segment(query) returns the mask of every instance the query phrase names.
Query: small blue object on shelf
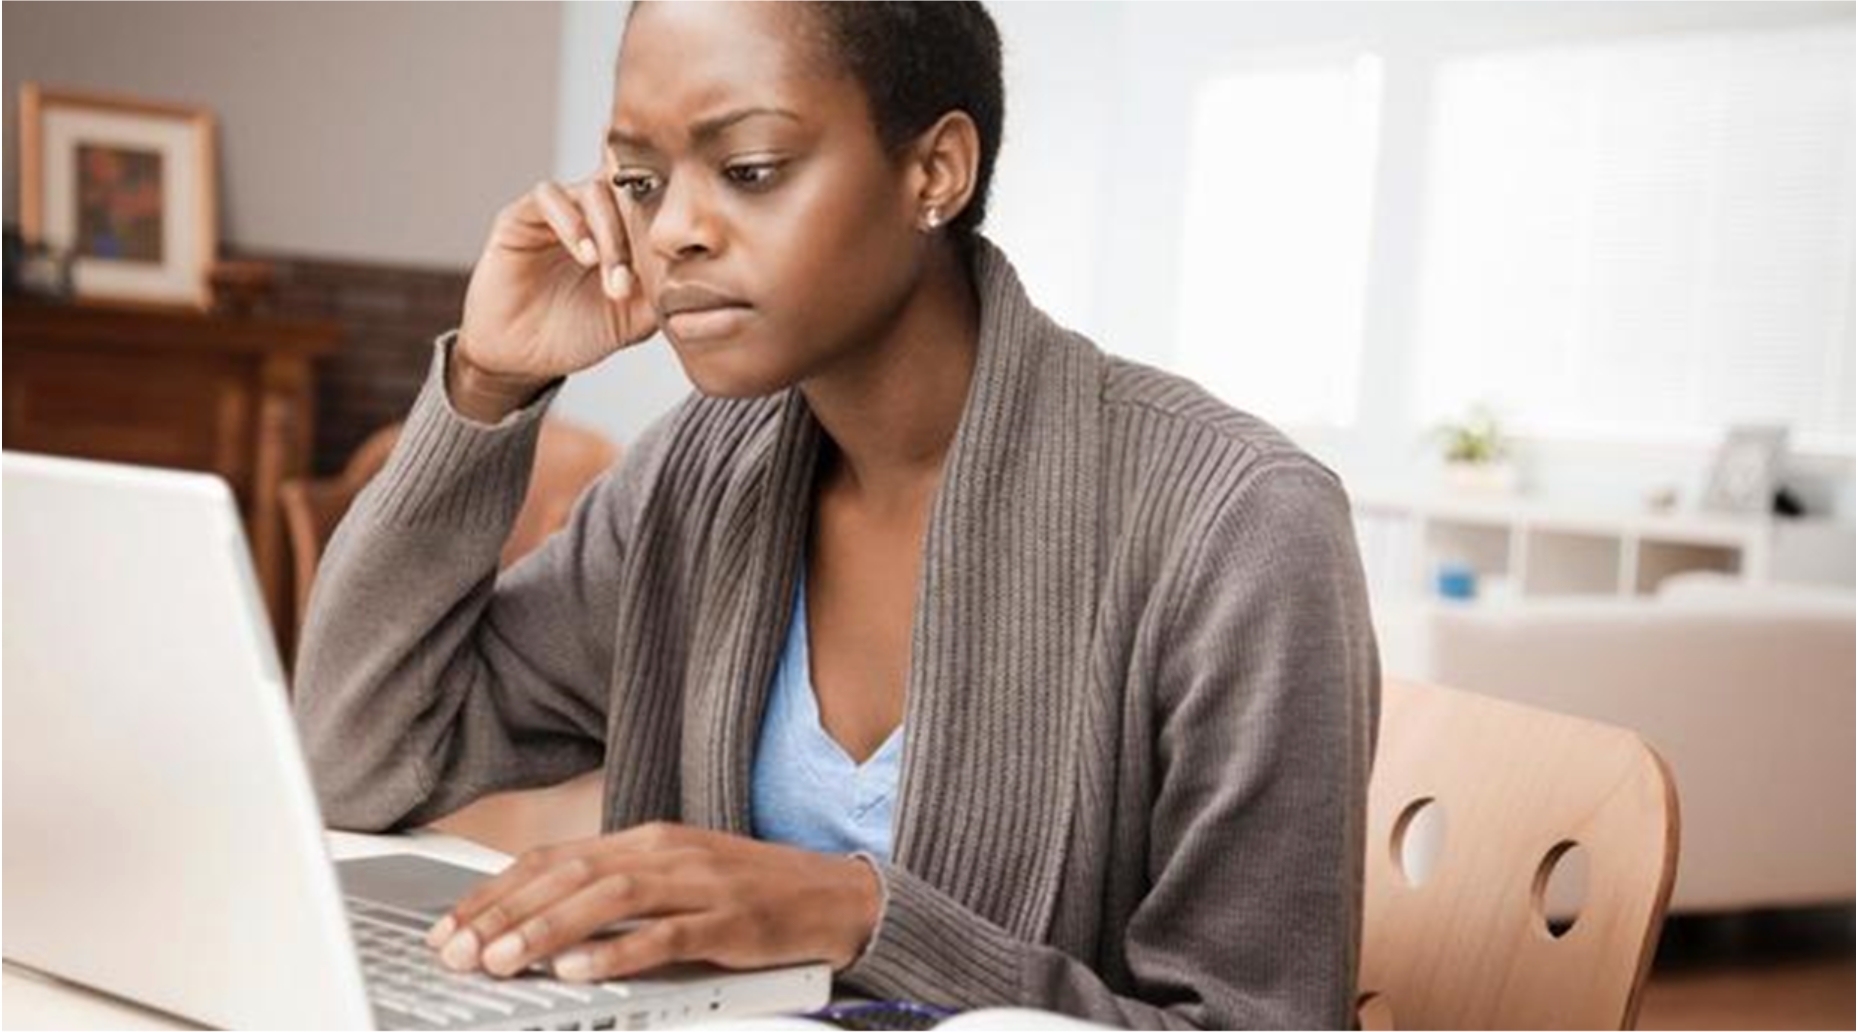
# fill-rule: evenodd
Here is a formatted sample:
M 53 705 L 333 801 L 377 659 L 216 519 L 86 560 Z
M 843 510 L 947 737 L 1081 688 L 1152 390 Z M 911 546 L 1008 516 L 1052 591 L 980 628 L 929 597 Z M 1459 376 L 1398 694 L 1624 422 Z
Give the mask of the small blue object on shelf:
M 1462 601 L 1475 600 L 1477 593 L 1477 574 L 1474 568 L 1462 563 L 1444 563 L 1439 566 L 1437 573 L 1437 594 L 1444 599 Z

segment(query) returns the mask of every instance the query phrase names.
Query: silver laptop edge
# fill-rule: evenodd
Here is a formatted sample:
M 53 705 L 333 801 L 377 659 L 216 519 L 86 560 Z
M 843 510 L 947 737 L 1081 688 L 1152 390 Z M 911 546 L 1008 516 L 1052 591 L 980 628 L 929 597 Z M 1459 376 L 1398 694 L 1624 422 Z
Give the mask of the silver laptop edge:
M 382 950 L 403 950 L 399 925 L 411 929 L 431 908 L 368 887 L 412 884 L 407 877 L 457 878 L 460 868 L 344 863 L 341 881 L 327 854 L 316 798 L 298 742 L 278 657 L 233 496 L 216 476 L 5 452 L 3 456 L 4 682 L 4 954 L 9 960 L 165 1011 L 224 1028 L 371 1028 L 402 1013 L 376 1008 L 396 990 L 381 978 Z M 521 980 L 505 1002 L 539 986 L 546 1006 L 432 1013 L 431 1026 L 466 1028 L 648 1027 L 707 1018 L 811 1009 L 827 1002 L 831 978 L 824 964 L 759 972 L 684 969 L 604 987 L 584 999 L 547 980 Z M 376 908 L 350 911 L 342 881 Z M 375 991 L 372 1003 L 358 950 L 366 950 Z M 406 976 L 431 957 L 389 965 Z

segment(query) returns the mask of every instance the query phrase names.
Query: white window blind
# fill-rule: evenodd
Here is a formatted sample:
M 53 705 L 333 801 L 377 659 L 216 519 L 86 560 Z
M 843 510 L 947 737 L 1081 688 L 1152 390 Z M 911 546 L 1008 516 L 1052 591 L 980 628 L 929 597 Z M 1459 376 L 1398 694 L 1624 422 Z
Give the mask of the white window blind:
M 1456 417 L 1480 400 L 1494 403 L 1517 429 L 1549 436 L 1708 440 L 1735 422 L 1785 421 L 1806 446 L 1849 451 L 1853 435 L 1853 31 L 1845 21 L 1829 26 L 1644 38 L 1449 59 L 1438 67 L 1421 251 L 1416 399 L 1427 421 Z
M 1257 61 L 1245 69 L 1207 82 L 1197 97 L 1192 124 L 1183 238 L 1180 335 L 1175 352 L 1175 368 L 1232 404 L 1283 424 L 1348 426 L 1355 416 L 1373 182 L 1380 109 L 1381 63 L 1375 55 L 1353 52 L 1280 56 Z

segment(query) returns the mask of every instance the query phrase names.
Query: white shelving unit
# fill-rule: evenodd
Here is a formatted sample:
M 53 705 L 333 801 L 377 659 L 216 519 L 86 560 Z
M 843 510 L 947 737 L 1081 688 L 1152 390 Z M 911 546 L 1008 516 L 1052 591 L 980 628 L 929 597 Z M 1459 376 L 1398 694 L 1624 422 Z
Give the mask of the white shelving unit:
M 1626 598 L 1653 596 L 1662 580 L 1678 573 L 1706 570 L 1730 574 L 1755 585 L 1775 580 L 1849 586 L 1854 559 L 1853 527 L 1829 520 L 1779 520 L 1680 512 L 1666 515 L 1581 508 L 1528 499 L 1357 491 L 1350 492 L 1384 669 L 1399 676 L 1430 677 L 1429 618 L 1441 606 L 1525 605 L 1555 597 Z M 1467 564 L 1477 575 L 1477 598 L 1469 603 L 1439 598 L 1435 575 L 1446 560 Z
M 1354 497 L 1358 529 L 1371 586 L 1383 597 L 1430 597 L 1438 568 L 1447 561 L 1465 564 L 1477 573 L 1480 593 L 1532 598 L 1573 595 L 1624 596 L 1652 594 L 1663 579 L 1677 573 L 1702 570 L 1730 573 L 1758 583 L 1770 577 L 1776 525 L 1772 519 L 1687 513 L 1661 514 L 1612 512 L 1568 507 L 1524 499 L 1367 494 Z

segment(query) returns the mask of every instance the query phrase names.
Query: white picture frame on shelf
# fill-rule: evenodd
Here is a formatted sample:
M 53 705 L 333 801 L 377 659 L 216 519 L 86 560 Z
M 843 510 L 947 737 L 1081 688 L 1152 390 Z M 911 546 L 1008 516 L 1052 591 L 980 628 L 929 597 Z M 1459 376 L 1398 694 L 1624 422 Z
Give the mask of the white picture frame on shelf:
M 75 296 L 80 302 L 202 309 L 211 306 L 209 271 L 217 253 L 216 121 L 208 109 L 47 87 L 30 81 L 20 87 L 21 225 L 23 238 L 71 255 Z
M 1786 425 L 1766 424 L 1747 424 L 1730 427 L 1716 452 L 1700 502 L 1704 511 L 1742 515 L 1763 515 L 1770 512 L 1790 429 Z

